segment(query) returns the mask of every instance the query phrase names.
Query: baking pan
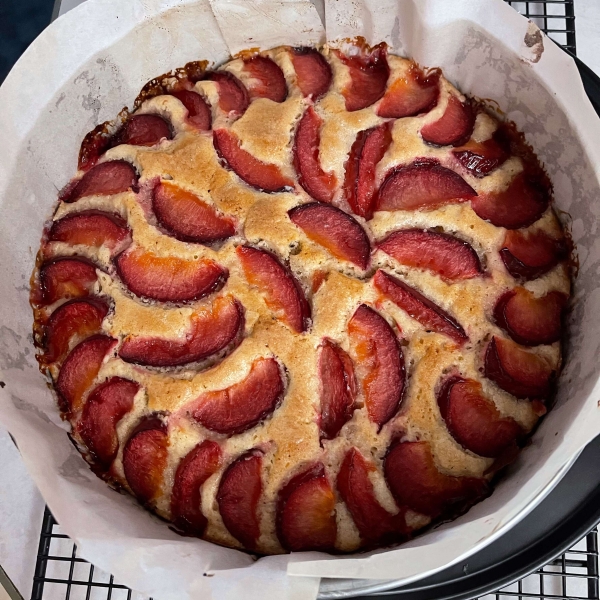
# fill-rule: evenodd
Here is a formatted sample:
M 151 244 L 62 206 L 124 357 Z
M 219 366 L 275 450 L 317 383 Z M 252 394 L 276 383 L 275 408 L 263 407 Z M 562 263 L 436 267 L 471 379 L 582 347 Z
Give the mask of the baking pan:
M 600 521 L 600 436 L 586 447 L 574 465 L 550 495 L 516 527 L 480 552 L 469 558 L 467 562 L 461 563 L 411 585 L 374 594 L 355 596 L 363 599 L 377 597 L 389 600 L 470 600 L 495 591 L 528 575 L 548 563 L 571 547 Z M 320 597 L 337 598 L 335 594 Z

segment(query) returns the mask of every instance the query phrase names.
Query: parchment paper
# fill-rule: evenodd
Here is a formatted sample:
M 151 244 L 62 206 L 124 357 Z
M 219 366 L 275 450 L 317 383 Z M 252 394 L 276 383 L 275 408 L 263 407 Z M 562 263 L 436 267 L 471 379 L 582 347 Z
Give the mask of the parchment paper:
M 51 25 L 25 53 L 0 89 L 0 282 L 1 325 L 0 330 L 0 419 L 16 439 L 28 469 L 61 526 L 76 541 L 83 556 L 137 590 L 161 600 L 190 598 L 308 600 L 317 596 L 320 578 L 417 579 L 458 561 L 501 535 L 549 492 L 588 441 L 600 431 L 599 385 L 600 313 L 600 238 L 596 238 L 600 219 L 600 124 L 585 95 L 573 61 L 501 0 L 325 0 L 326 34 L 316 9 L 306 0 L 128 0 L 89 0 Z M 117 494 L 95 477 L 69 442 L 51 396 L 37 368 L 31 336 L 31 313 L 28 303 L 29 280 L 44 221 L 50 216 L 57 192 L 73 174 L 82 136 L 101 121 L 112 119 L 125 104 L 131 105 L 141 86 L 150 78 L 193 60 L 205 58 L 217 64 L 244 47 L 267 48 L 281 43 L 312 44 L 325 40 L 332 42 L 362 34 L 371 44 L 386 40 L 393 52 L 413 57 L 423 65 L 443 67 L 445 75 L 466 93 L 497 100 L 503 111 L 523 129 L 552 177 L 557 204 L 572 232 L 580 261 L 569 328 L 566 368 L 559 385 L 557 404 L 493 495 L 456 521 L 435 529 L 396 549 L 342 557 L 305 553 L 254 560 L 249 555 L 194 539 L 180 538 L 128 496 Z M 321 582 L 321 597 L 362 586 L 364 582 L 335 579 Z

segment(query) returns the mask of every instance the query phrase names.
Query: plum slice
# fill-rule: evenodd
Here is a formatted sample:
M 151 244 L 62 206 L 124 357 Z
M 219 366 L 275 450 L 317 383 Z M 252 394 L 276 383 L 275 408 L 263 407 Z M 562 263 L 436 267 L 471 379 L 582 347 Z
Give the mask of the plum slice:
M 77 427 L 80 435 L 97 464 L 105 471 L 109 470 L 117 454 L 119 445 L 116 427 L 118 423 L 134 407 L 134 398 L 140 388 L 139 383 L 119 377 L 112 377 L 95 388 L 90 394 L 83 408 L 82 415 Z
M 213 143 L 218 154 L 239 177 L 250 186 L 262 191 L 271 193 L 285 191 L 294 187 L 294 182 L 282 174 L 277 165 L 264 163 L 240 147 L 240 141 L 234 133 L 227 129 L 218 129 L 213 131 Z
M 78 160 L 78 170 L 86 171 L 95 166 L 101 155 L 111 146 L 112 136 L 109 134 L 110 122 L 106 122 L 100 124 L 86 134 L 81 144 Z
M 432 160 L 418 160 L 410 164 L 394 168 L 387 175 L 379 189 L 376 204 L 376 210 L 411 210 L 422 209 L 431 210 L 450 203 L 460 203 L 477 196 L 476 192 L 460 175 Z
M 352 361 L 348 354 L 332 341 L 325 338 L 321 344 L 319 353 L 320 397 L 321 412 L 320 417 L 320 426 L 322 437 L 326 439 L 332 439 L 336 437 L 342 427 L 352 416 L 355 407 L 356 389 L 356 381 Z
M 538 180 L 522 172 L 515 177 L 506 190 L 499 192 L 482 194 L 471 200 L 472 208 L 481 219 L 488 221 L 497 227 L 503 227 L 507 229 L 517 229 L 527 227 L 539 219 L 546 210 L 550 201 L 548 192 Z
M 369 263 L 370 255 L 370 244 L 368 236 L 362 227 L 353 217 L 341 210 L 329 204 L 315 202 L 297 206 L 289 211 L 288 214 L 292 222 L 304 231 L 308 238 L 330 251 L 336 258 L 348 261 L 353 263 L 362 269 L 366 269 Z
M 378 248 L 402 264 L 409 266 L 432 271 L 448 281 L 468 279 L 478 276 L 482 273 L 481 263 L 477 254 L 470 244 L 451 235 L 418 229 L 408 229 L 391 232 L 385 239 L 378 243 Z
M 62 298 L 77 298 L 90 295 L 97 278 L 95 265 L 90 260 L 79 258 L 61 257 L 44 263 L 39 272 L 41 299 L 44 304 L 51 304 Z
M 345 167 L 344 194 L 353 212 L 368 220 L 372 218 L 376 196 L 375 183 L 375 176 L 376 166 L 385 154 L 392 141 L 391 129 L 392 125 L 391 121 L 379 126 L 359 132 L 351 148 Z
M 485 376 L 507 392 L 518 398 L 527 399 L 546 399 L 550 394 L 554 371 L 550 364 L 542 357 L 524 348 L 509 340 L 494 336 L 487 346 L 485 357 Z
M 424 328 L 450 337 L 455 343 L 462 345 L 469 339 L 462 326 L 449 314 L 429 299 L 416 290 L 397 278 L 379 269 L 374 276 L 373 282 L 376 289 L 402 309 L 412 318 L 418 321 Z
M 248 83 L 248 90 L 251 99 L 258 98 L 266 98 L 278 103 L 284 102 L 287 97 L 287 84 L 283 73 L 280 67 L 270 58 L 258 55 L 252 57 L 244 60 L 244 69 L 251 77 L 253 81 Z
M 475 115 L 469 102 L 461 102 L 457 96 L 451 95 L 448 99 L 448 103 L 443 115 L 437 120 L 424 126 L 421 130 L 421 135 L 424 141 L 430 144 L 438 146 L 444 146 L 448 145 L 459 146 L 467 142 L 473 132 L 475 121 Z
M 240 433 L 253 427 L 272 413 L 281 401 L 284 393 L 284 384 L 279 365 L 274 358 L 262 358 L 254 361 L 249 374 L 241 381 L 225 389 L 203 393 L 185 410 L 190 414 L 191 418 L 210 430 L 223 434 L 230 435 Z
M 297 83 L 300 90 L 305 97 L 310 97 L 315 101 L 329 90 L 332 79 L 331 67 L 322 54 L 313 48 L 307 47 L 291 48 L 291 55 L 292 63 L 296 73 Z
M 60 362 L 68 352 L 70 341 L 76 336 L 79 341 L 100 331 L 102 322 L 108 311 L 107 305 L 102 301 L 96 298 L 89 297 L 82 300 L 73 300 L 66 302 L 54 311 L 46 324 L 44 332 L 44 342 L 45 352 L 42 360 L 47 363 Z
M 426 76 L 417 65 L 413 63 L 405 76 L 398 79 L 389 86 L 377 110 L 378 116 L 386 118 L 400 118 L 412 116 L 430 111 L 437 104 L 439 95 L 439 82 L 440 72 L 434 69 Z
M 58 394 L 60 409 L 67 414 L 74 413 L 82 408 L 83 396 L 91 387 L 98 374 L 106 356 L 117 345 L 117 340 L 104 335 L 99 334 L 90 337 L 79 343 L 69 354 L 63 364 L 56 382 L 55 387 Z
M 307 193 L 316 200 L 324 202 L 331 202 L 336 189 L 337 180 L 334 174 L 324 172 L 319 161 L 320 129 L 322 122 L 312 106 L 309 106 L 302 117 L 297 128 L 293 147 L 294 165 L 300 183 Z
M 225 71 L 207 72 L 205 79 L 213 81 L 217 84 L 219 96 L 219 107 L 221 111 L 238 116 L 242 115 L 248 107 L 250 100 L 249 95 L 247 90 L 237 77 L 230 73 Z
M 173 136 L 170 126 L 165 119 L 158 115 L 154 114 L 142 114 L 131 116 L 123 125 L 115 137 L 112 145 L 123 144 L 127 144 L 141 146 L 152 146 L 158 144 L 162 139 L 171 140 Z
M 133 431 L 128 440 L 123 450 L 123 468 L 126 480 L 133 493 L 141 503 L 146 504 L 151 503 L 161 493 L 163 485 L 163 474 L 167 464 L 169 439 L 166 426 L 158 415 L 150 415 L 143 418 Z
M 437 396 L 437 400 L 441 414 L 451 435 L 463 447 L 478 455 L 491 458 L 496 458 L 507 452 L 511 448 L 516 449 L 518 443 L 523 436 L 524 432 L 520 425 L 511 417 L 502 417 L 494 403 L 483 394 L 482 386 L 479 382 L 457 376 L 451 376 L 443 382 Z
M 567 257 L 567 250 L 563 240 L 554 239 L 542 231 L 530 232 L 525 232 L 518 230 L 509 230 L 506 234 L 503 246 L 499 252 L 506 268 L 511 275 L 517 279 L 530 280 L 537 278 L 554 268 L 558 263 Z
M 199 130 L 204 131 L 210 130 L 212 121 L 211 109 L 202 96 L 196 92 L 189 90 L 171 91 L 170 94 L 178 99 L 188 111 L 187 121 Z
M 506 331 L 514 341 L 522 345 L 529 346 L 554 343 L 560 339 L 562 316 L 569 297 L 559 291 L 552 291 L 541 297 L 535 297 L 533 293 L 522 287 L 517 287 L 507 292 L 500 297 L 494 309 L 494 319 L 497 325 Z
M 211 305 L 199 307 L 193 314 L 191 320 L 191 329 L 184 339 L 152 338 L 132 335 L 125 339 L 119 351 L 119 356 L 126 362 L 155 367 L 170 367 L 193 363 L 220 353 L 230 354 L 240 342 L 244 326 L 244 311 L 240 303 L 231 296 L 225 296 L 216 299 Z
M 172 520 L 176 528 L 184 532 L 198 536 L 202 536 L 207 524 L 207 520 L 201 509 L 201 487 L 208 478 L 215 473 L 220 466 L 222 458 L 220 446 L 213 441 L 205 440 L 197 445 L 184 457 L 180 461 L 177 467 L 173 484 L 170 507 Z
M 375 466 L 366 460 L 354 446 L 346 454 L 339 470 L 336 483 L 338 491 L 351 514 L 362 539 L 368 545 L 392 543 L 402 538 L 408 531 L 402 510 L 397 514 L 393 515 L 380 505 L 375 496 L 372 482 L 369 478 L 369 473 L 376 470 Z
M 322 285 L 327 279 L 329 274 L 327 270 L 317 269 L 313 274 L 311 284 L 311 292 L 315 295 Z
M 398 504 L 434 518 L 443 513 L 452 516 L 452 512 L 460 511 L 487 493 L 487 484 L 484 479 L 469 477 L 455 477 L 441 473 L 436 466 L 429 443 L 424 441 L 412 442 L 393 442 L 384 460 L 384 473 L 392 494 Z
M 493 137 L 483 142 L 478 142 L 470 140 L 460 147 L 452 151 L 458 162 L 474 176 L 480 178 L 484 177 L 490 173 L 506 161 L 509 156 L 509 154 Z
M 154 146 L 164 139 L 171 140 L 173 136 L 173 132 L 169 123 L 162 117 L 156 114 L 136 114 L 129 117 L 114 134 L 109 133 L 110 122 L 100 124 L 86 135 L 81 145 L 78 164 L 79 169 L 86 171 L 95 165 L 101 156 L 109 149 L 122 144 L 126 144 L 142 146 Z M 189 94 L 193 92 L 169 92 L 173 95 L 179 94 Z M 93 192 L 97 193 L 109 193 L 107 192 Z
M 350 112 L 356 111 L 370 106 L 379 100 L 384 95 L 390 70 L 387 61 L 387 47 L 384 42 L 370 49 L 356 47 L 357 53 L 350 56 L 344 54 L 338 50 L 334 51 L 339 59 L 349 68 L 350 82 L 342 91 L 345 101 L 346 110 Z
M 292 552 L 314 550 L 331 551 L 335 544 L 337 532 L 335 513 L 335 497 L 331 486 L 326 476 L 322 463 L 317 463 L 292 478 L 280 491 L 277 508 L 277 530 L 279 539 L 283 547 Z
M 255 286 L 263 293 L 268 307 L 286 323 L 290 328 L 299 333 L 307 330 L 310 322 L 311 311 L 301 286 L 289 269 L 284 266 L 273 254 L 267 251 L 249 246 L 239 246 L 236 251 L 246 278 L 251 286 Z
M 219 214 L 215 208 L 201 199 L 195 194 L 169 182 L 163 181 L 153 190 L 152 207 L 158 221 L 171 235 L 184 242 L 201 243 L 211 243 L 226 239 L 235 234 L 235 226 L 232 219 Z
M 260 535 L 260 526 L 258 512 L 258 504 L 262 491 L 262 480 L 261 476 L 262 464 L 262 452 L 255 449 L 247 452 L 232 463 L 225 471 L 222 477 L 217 494 L 217 499 L 219 510 L 226 528 L 245 548 L 252 550 L 256 548 L 256 544 Z
M 355 312 L 347 325 L 355 357 L 355 364 L 363 369 L 365 374 L 362 378 L 361 383 L 369 418 L 380 430 L 397 412 L 403 399 L 406 383 L 406 374 L 403 354 L 395 333 L 385 319 L 374 310 L 363 303 Z
M 124 160 L 114 160 L 98 164 L 85 173 L 81 179 L 71 182 L 61 192 L 59 198 L 62 202 L 72 203 L 85 196 L 98 195 L 114 195 L 136 187 L 138 180 L 138 174 L 132 165 Z
M 222 267 L 210 259 L 188 260 L 175 257 L 160 257 L 139 248 L 125 250 L 115 260 L 118 274 L 129 290 L 137 296 L 165 302 L 183 302 L 196 300 L 219 289 L 224 283 L 228 276 L 228 272 Z
M 72 213 L 53 223 L 48 235 L 48 240 L 62 242 L 71 245 L 84 245 L 94 247 L 106 246 L 112 251 L 118 248 L 131 236 L 126 221 L 117 215 L 95 210 L 89 210 L 76 213 Z

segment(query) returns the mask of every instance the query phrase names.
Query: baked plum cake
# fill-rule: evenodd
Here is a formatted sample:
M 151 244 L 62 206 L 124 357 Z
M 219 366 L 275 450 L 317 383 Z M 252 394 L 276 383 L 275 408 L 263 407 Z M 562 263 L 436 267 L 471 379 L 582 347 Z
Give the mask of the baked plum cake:
M 561 323 L 570 293 L 568 246 L 552 207 L 550 182 L 524 137 L 482 104 L 461 94 L 439 72 L 358 41 L 341 49 L 280 47 L 261 53 L 248 52 L 213 70 L 197 62 L 149 82 L 130 111 L 90 132 L 82 143 L 77 174 L 61 193 L 55 213 L 44 233 L 31 288 L 40 366 L 51 380 L 62 416 L 71 425 L 71 437 L 96 473 L 116 488 L 124 489 L 182 533 L 262 554 L 309 550 L 348 552 L 403 541 L 432 522 L 455 517 L 488 494 L 493 476 L 516 456 L 547 407 L 561 362 Z

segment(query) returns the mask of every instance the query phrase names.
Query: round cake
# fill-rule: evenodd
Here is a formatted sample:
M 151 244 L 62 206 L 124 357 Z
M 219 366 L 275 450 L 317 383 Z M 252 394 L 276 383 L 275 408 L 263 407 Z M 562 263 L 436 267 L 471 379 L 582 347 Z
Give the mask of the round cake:
M 49 376 L 63 418 L 71 424 L 71 437 L 95 473 L 117 488 L 125 490 L 180 532 L 264 555 L 303 550 L 347 552 L 401 542 L 432 523 L 456 517 L 490 493 L 493 477 L 517 456 L 549 404 L 561 361 L 562 319 L 570 293 L 568 245 L 551 205 L 551 184 L 524 136 L 482 103 L 464 96 L 435 69 L 428 69 L 359 40 L 337 49 L 279 47 L 262 53 L 248 52 L 213 70 L 200 61 L 148 82 L 130 111 L 88 133 L 82 144 L 76 176 L 60 193 L 56 211 L 45 229 L 32 282 L 35 338 L 41 370 Z

